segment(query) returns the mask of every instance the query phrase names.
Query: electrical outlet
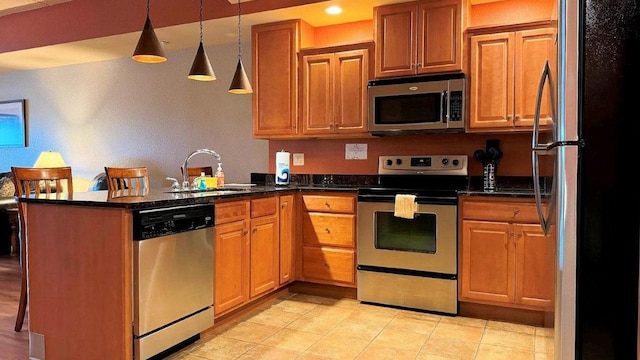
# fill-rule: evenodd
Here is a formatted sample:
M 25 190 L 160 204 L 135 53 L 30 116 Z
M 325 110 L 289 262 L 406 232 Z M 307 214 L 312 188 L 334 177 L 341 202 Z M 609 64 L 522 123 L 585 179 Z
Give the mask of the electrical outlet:
M 293 166 L 303 166 L 304 164 L 304 153 L 294 153 L 293 156 Z

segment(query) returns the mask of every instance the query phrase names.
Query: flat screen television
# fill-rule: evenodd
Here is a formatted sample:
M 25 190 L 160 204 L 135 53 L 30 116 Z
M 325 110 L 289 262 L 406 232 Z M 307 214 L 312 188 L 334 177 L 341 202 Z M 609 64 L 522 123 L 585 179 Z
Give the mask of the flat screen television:
M 0 101 L 0 148 L 7 147 L 24 147 L 27 145 L 26 138 L 25 104 L 25 100 L 12 100 L 10 101 Z

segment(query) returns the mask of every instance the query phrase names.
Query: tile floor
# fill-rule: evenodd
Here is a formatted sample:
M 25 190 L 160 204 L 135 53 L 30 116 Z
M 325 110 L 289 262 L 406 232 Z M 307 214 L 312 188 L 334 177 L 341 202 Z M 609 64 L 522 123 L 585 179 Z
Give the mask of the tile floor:
M 336 299 L 300 294 L 289 294 L 240 320 L 205 334 L 200 340 L 168 358 L 172 360 L 235 359 L 292 359 L 305 360 L 358 359 L 377 360 L 382 359 L 449 360 L 453 359 L 468 360 L 536 360 L 553 359 L 553 330 L 509 323 L 461 317 L 444 316 L 365 304 L 349 299 Z

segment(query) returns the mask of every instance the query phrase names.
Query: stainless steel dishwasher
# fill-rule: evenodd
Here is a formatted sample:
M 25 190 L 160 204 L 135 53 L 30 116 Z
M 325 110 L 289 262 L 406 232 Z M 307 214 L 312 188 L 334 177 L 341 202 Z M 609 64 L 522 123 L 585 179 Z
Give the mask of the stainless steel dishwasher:
M 213 326 L 214 322 L 213 302 L 214 220 L 214 204 L 199 204 L 140 210 L 133 211 L 133 315 L 134 359 L 147 359 L 164 352 L 178 344 L 199 339 L 199 333 Z

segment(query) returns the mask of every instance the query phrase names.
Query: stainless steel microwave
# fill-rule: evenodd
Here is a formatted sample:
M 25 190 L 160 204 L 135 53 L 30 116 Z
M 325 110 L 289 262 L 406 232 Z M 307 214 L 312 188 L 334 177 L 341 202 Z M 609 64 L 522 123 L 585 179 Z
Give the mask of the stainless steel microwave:
M 368 131 L 374 135 L 386 135 L 416 133 L 443 132 L 464 132 L 465 126 L 465 79 L 464 74 L 458 74 L 372 80 L 368 84 Z

